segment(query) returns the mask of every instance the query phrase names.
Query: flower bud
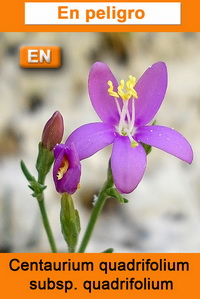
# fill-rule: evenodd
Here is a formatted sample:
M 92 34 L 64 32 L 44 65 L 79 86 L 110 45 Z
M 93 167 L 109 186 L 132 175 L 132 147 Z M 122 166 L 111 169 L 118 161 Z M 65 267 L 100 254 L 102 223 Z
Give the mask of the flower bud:
M 64 131 L 63 117 L 62 116 L 59 111 L 56 111 L 52 116 L 47 122 L 43 130 L 42 137 L 42 143 L 43 147 L 50 151 L 55 147 L 55 145 L 60 143 L 62 139 Z
M 75 250 L 79 235 L 81 229 L 80 224 L 80 220 L 78 211 L 75 209 L 73 201 L 71 195 L 67 193 L 63 193 L 61 199 L 61 208 L 60 217 L 62 233 L 67 244 L 68 244 L 69 252 L 75 252 Z
M 78 189 L 79 189 L 80 183 L 79 185 L 81 173 L 81 166 L 78 154 L 74 144 L 71 144 L 67 146 L 66 144 L 58 144 L 54 149 L 54 159 L 53 176 L 55 185 L 57 192 L 61 193 L 65 193 L 72 194 Z

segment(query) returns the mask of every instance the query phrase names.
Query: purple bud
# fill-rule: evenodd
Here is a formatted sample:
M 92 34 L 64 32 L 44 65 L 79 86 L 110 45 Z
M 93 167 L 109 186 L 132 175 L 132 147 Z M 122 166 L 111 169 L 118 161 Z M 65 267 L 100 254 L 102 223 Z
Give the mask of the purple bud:
M 59 111 L 56 111 L 52 116 L 47 122 L 43 130 L 42 137 L 42 143 L 43 147 L 50 151 L 55 147 L 55 145 L 60 143 L 62 139 L 64 131 L 63 117 L 62 116 Z
M 81 173 L 81 166 L 78 154 L 74 144 L 67 145 L 63 144 L 58 144 L 54 149 L 54 155 L 55 161 L 54 159 L 53 176 L 55 185 L 57 192 L 61 193 L 65 193 L 66 192 L 70 194 L 72 194 L 78 189 L 80 185 L 79 185 Z

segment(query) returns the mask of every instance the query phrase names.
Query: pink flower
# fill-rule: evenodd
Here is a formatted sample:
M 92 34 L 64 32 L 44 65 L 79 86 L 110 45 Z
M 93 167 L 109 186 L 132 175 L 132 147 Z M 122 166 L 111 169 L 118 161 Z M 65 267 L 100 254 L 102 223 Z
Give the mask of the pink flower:
M 68 146 L 64 144 L 58 144 L 54 149 L 54 156 L 55 158 L 53 170 L 53 177 L 55 185 L 57 192 L 61 193 L 65 193 L 73 194 L 79 187 L 80 178 L 81 174 L 81 166 L 78 154 L 75 147 L 73 143 Z
M 130 193 L 135 189 L 143 177 L 146 167 L 147 161 L 145 151 L 141 143 L 156 147 L 167 152 L 188 163 L 192 163 L 193 155 L 192 148 L 186 139 L 179 133 L 173 129 L 164 126 L 146 125 L 153 119 L 159 108 L 164 98 L 167 86 L 167 69 L 165 63 L 161 62 L 157 62 L 148 68 L 137 82 L 131 75 L 126 83 L 122 79 L 119 84 L 107 65 L 101 62 L 96 62 L 91 68 L 89 76 L 89 93 L 92 104 L 102 122 L 87 124 L 80 127 L 73 132 L 66 141 L 66 144 L 73 143 L 78 151 L 80 160 L 87 158 L 103 148 L 113 143 L 111 159 L 111 167 L 115 185 L 119 192 L 124 193 Z

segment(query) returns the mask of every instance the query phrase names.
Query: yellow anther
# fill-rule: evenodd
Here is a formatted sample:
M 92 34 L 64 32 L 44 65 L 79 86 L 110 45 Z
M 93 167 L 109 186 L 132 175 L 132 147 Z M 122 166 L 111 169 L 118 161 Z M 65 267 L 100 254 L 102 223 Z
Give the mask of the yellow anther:
M 124 86 L 124 80 L 122 80 L 121 79 L 120 84 L 118 87 L 118 93 L 121 98 L 123 98 L 125 94 L 124 94 L 123 90 Z
M 136 78 L 130 75 L 129 78 L 129 79 L 126 84 L 126 88 L 127 92 L 131 94 L 134 98 L 138 98 L 137 93 L 134 88 L 134 87 L 136 83 Z
M 120 89 L 121 91 L 124 87 L 124 85 L 125 83 L 123 79 L 121 80 L 120 81 L 120 85 L 118 87 L 118 91 Z
M 57 179 L 60 180 L 62 179 L 64 175 L 67 171 L 69 167 L 69 163 L 66 157 L 64 157 L 62 161 L 59 169 L 57 175 Z
M 126 83 L 126 92 L 123 91 L 125 83 L 124 80 L 121 80 L 117 90 L 119 91 L 115 92 L 113 90 L 113 83 L 110 81 L 108 81 L 109 88 L 108 91 L 109 95 L 116 97 L 114 98 L 119 98 L 119 96 L 124 100 L 129 100 L 131 97 L 138 98 L 138 96 L 136 90 L 135 91 L 134 87 L 136 83 L 136 78 L 130 75 L 129 78 L 129 79 Z
M 137 142 L 133 140 L 131 143 L 131 147 L 134 148 L 138 146 L 138 143 Z
M 118 93 L 113 91 L 113 85 L 112 81 L 109 80 L 108 83 L 108 87 L 109 85 L 108 91 L 109 95 L 113 96 L 114 97 L 119 98 L 119 97 Z

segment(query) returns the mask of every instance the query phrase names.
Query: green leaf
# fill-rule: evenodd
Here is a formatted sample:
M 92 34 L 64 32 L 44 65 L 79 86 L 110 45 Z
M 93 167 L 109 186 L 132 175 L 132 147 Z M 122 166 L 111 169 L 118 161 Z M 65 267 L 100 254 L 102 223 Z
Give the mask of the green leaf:
M 68 193 L 64 193 L 61 198 L 61 210 L 60 215 L 61 227 L 62 233 L 67 244 L 69 249 L 69 252 L 75 252 L 75 250 L 77 243 L 80 231 L 80 220 L 78 212 L 74 207 L 74 204 L 72 198 Z
M 109 160 L 109 163 L 107 173 L 107 183 L 106 181 L 107 187 L 111 187 L 109 188 L 113 187 L 114 182 L 111 168 L 111 160 Z
M 116 188 L 110 188 L 106 190 L 107 195 L 110 197 L 116 198 L 120 203 L 128 203 L 128 200 L 121 195 L 117 190 Z
M 31 175 L 26 166 L 24 162 L 21 160 L 20 164 L 22 171 L 23 172 L 25 176 L 28 181 L 36 181 L 34 177 Z
M 33 191 L 32 195 L 33 197 L 37 197 L 41 195 L 41 193 L 45 190 L 47 186 L 43 185 L 36 181 L 35 177 L 31 175 L 26 166 L 24 162 L 22 160 L 21 162 L 21 168 L 25 176 L 29 183 L 28 187 Z
M 152 150 L 152 146 L 145 144 L 141 142 L 142 145 L 146 153 L 147 156 Z
M 114 249 L 113 248 L 109 248 L 104 251 L 101 253 L 113 253 L 114 251 Z
M 150 125 L 156 125 L 156 120 L 153 120 L 152 124 Z
M 37 197 L 48 187 L 46 186 L 41 184 L 35 181 L 30 181 L 30 185 L 27 186 L 33 191 L 32 197 L 33 195 L 33 197 Z

